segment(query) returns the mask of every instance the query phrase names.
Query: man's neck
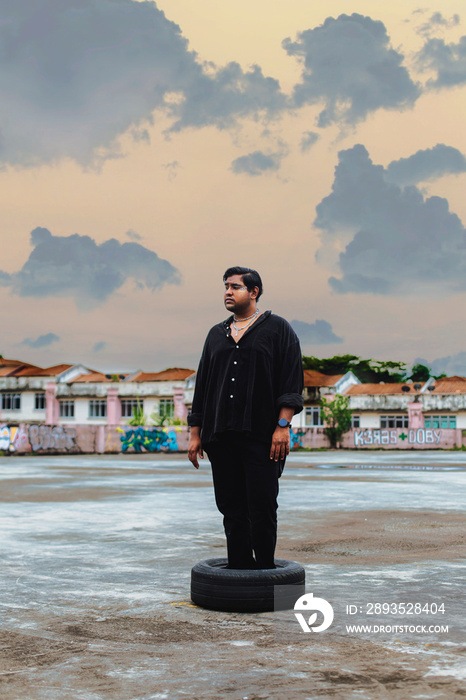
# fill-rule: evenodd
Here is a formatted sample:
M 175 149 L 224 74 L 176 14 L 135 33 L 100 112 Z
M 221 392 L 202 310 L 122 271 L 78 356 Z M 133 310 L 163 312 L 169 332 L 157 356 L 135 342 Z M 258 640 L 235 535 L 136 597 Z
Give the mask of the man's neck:
M 237 320 L 242 320 L 250 317 L 256 313 L 257 312 L 257 308 L 256 304 L 251 304 L 247 309 L 239 311 L 234 312 L 234 318 Z

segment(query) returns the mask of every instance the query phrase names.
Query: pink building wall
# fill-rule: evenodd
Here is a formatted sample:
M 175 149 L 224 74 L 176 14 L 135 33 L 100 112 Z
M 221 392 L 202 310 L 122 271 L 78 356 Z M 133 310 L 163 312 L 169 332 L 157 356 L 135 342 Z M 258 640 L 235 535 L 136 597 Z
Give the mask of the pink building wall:
M 174 417 L 186 421 L 188 413 L 187 408 L 184 402 L 185 398 L 184 388 L 174 388 Z
M 107 396 L 107 424 L 111 426 L 115 426 L 120 424 L 121 420 L 121 404 L 120 400 L 118 396 L 118 389 L 108 389 Z
M 105 453 L 138 452 L 186 452 L 189 440 L 189 429 L 184 426 L 169 426 L 162 429 L 154 426 L 135 427 L 131 426 L 98 425 L 0 424 L 0 449 L 15 453 L 31 452 L 41 454 Z M 407 429 L 354 429 L 345 434 L 342 440 L 342 448 L 354 450 L 378 450 L 382 449 L 397 450 L 450 449 L 466 447 L 466 437 L 461 429 L 440 429 L 411 428 Z M 329 442 L 322 428 L 309 428 L 291 430 L 292 449 L 329 449 Z
M 48 383 L 46 386 L 46 417 L 45 421 L 46 425 L 54 425 L 58 423 L 59 415 L 59 403 L 56 397 L 56 385 L 53 383 Z

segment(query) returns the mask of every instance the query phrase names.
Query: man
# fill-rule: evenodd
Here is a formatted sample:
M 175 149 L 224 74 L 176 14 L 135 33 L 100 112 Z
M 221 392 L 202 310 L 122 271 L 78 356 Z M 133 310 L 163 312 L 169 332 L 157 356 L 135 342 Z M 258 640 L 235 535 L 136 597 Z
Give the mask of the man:
M 208 334 L 198 368 L 191 415 L 187 418 L 191 429 L 188 456 L 195 468 L 199 468 L 198 457 L 203 458 L 204 449 L 211 462 L 217 507 L 222 514 L 227 541 L 228 567 L 237 569 L 275 568 L 274 560 L 277 532 L 277 508 L 278 482 L 289 448 L 290 440 L 289 429 L 292 416 L 302 410 L 303 373 L 301 352 L 298 338 L 286 320 L 267 311 L 262 312 L 256 307 L 262 292 L 262 282 L 258 273 L 250 268 L 231 267 L 224 274 L 224 305 L 231 314 L 227 320 L 214 326 Z

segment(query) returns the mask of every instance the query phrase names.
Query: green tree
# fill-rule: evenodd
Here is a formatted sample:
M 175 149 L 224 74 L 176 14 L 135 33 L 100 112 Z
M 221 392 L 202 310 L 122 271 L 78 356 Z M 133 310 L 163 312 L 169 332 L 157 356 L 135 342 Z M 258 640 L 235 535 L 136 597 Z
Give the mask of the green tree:
M 349 407 L 349 397 L 336 394 L 332 400 L 327 400 L 325 397 L 320 400 L 320 404 L 324 419 L 325 424 L 324 431 L 329 439 L 332 448 L 337 448 L 341 441 L 342 436 L 351 428 L 351 423 L 352 411 Z
M 337 355 L 331 358 L 318 358 L 311 356 L 303 356 L 303 368 L 316 370 L 327 375 L 341 375 L 351 370 L 359 380 L 364 383 L 378 383 L 382 381 L 386 383 L 400 382 L 405 381 L 406 375 L 406 363 L 397 361 L 380 361 L 369 359 L 363 359 L 358 356 L 347 354 L 345 355 Z
M 414 382 L 426 382 L 430 377 L 430 369 L 425 365 L 419 363 L 413 365 L 411 372 L 410 379 Z

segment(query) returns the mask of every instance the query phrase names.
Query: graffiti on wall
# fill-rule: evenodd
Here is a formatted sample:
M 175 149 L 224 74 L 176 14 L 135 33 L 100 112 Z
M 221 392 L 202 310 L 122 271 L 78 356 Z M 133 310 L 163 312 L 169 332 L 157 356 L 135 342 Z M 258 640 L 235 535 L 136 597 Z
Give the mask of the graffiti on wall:
M 402 431 L 383 429 L 376 429 L 354 430 L 354 443 L 355 447 L 373 445 L 371 446 L 384 445 L 398 446 L 401 445 L 422 445 L 426 444 L 439 445 L 442 435 L 442 430 L 426 429 L 421 428 L 417 429 L 410 429 L 406 432 Z
M 144 450 L 150 452 L 157 452 L 163 449 L 170 451 L 175 451 L 179 450 L 176 432 L 172 430 L 165 431 L 159 428 L 153 427 L 144 427 L 140 426 L 136 428 L 127 428 L 120 437 L 122 445 L 122 452 L 126 452 L 132 447 L 136 453 Z
M 74 428 L 59 426 L 54 426 L 39 424 L 29 426 L 29 440 L 33 453 L 42 450 L 70 451 L 77 448 L 76 441 L 76 432 Z
M 27 447 L 28 442 L 27 433 L 22 425 L 10 425 L 2 424 L 0 427 L 0 450 L 11 452 L 14 452 L 22 448 Z
M 298 430 L 290 429 L 290 450 L 296 449 L 303 448 L 303 444 L 302 439 L 305 434 L 306 434 L 305 430 Z
M 119 452 L 121 448 L 121 442 L 117 434 L 115 429 L 108 431 L 106 436 L 104 448 L 104 452 Z

